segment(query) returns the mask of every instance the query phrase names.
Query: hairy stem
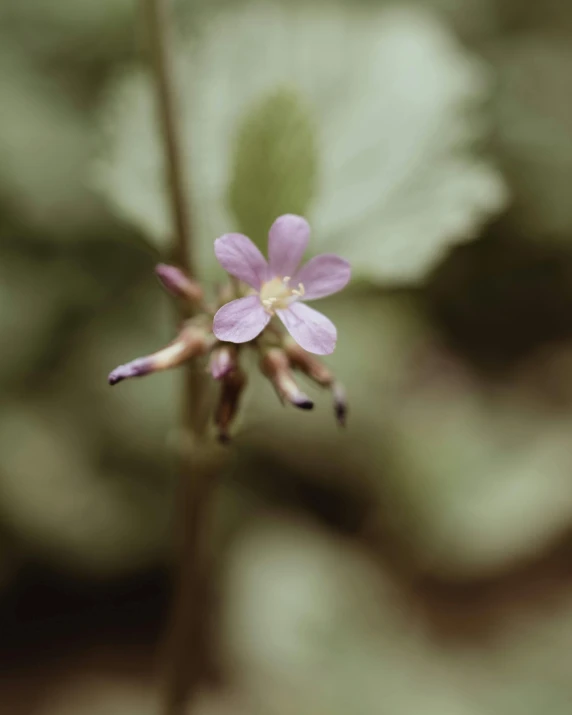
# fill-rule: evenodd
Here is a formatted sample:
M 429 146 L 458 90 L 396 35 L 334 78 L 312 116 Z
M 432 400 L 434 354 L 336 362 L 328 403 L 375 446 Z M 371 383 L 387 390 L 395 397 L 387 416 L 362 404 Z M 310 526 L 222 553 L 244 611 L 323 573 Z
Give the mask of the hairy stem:
M 207 673 L 212 670 L 208 633 L 210 593 L 210 562 L 207 543 L 215 474 L 212 465 L 203 457 L 205 429 L 208 419 L 205 373 L 191 360 L 185 372 L 182 423 L 185 436 L 177 505 L 178 571 L 174 602 L 167 629 L 165 651 L 164 715 L 182 715 Z M 164 146 L 166 175 L 168 180 L 174 233 L 173 250 L 176 262 L 191 276 L 197 279 L 189 206 L 189 199 L 184 161 L 184 150 L 179 123 L 180 117 L 176 101 L 169 0 L 144 0 L 149 36 L 151 46 L 159 116 Z M 188 312 L 180 318 L 193 317 Z

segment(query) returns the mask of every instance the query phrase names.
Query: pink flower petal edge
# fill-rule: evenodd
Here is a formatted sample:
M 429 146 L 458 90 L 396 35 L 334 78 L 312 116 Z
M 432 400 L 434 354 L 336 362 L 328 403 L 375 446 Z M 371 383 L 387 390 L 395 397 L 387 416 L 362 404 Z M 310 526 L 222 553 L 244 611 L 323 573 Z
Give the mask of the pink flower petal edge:
M 292 280 L 293 285 L 303 284 L 305 291 L 302 300 L 312 300 L 328 296 L 340 291 L 348 284 L 351 274 L 351 268 L 348 262 L 334 254 L 322 254 L 313 258 L 301 268 Z
M 337 339 L 337 331 L 335 325 L 325 316 L 321 313 L 300 302 L 295 302 L 286 310 L 276 310 L 277 314 L 295 341 L 303 348 L 309 352 L 320 355 L 325 355 L 333 353 Z
M 270 270 L 273 276 L 291 277 L 297 270 L 309 242 L 310 228 L 308 223 L 303 217 L 291 214 L 286 214 L 276 219 L 269 231 L 269 243 L 268 250 Z
M 215 240 L 215 254 L 221 266 L 231 275 L 246 283 L 256 290 L 260 289 L 261 284 L 269 278 L 269 271 L 267 262 L 263 255 L 250 239 L 243 234 L 235 233 L 226 234 Z
M 248 342 L 258 336 L 267 325 L 271 317 L 264 309 L 257 294 L 234 300 L 221 307 L 215 315 L 213 325 L 213 331 L 216 337 L 222 341 L 237 343 Z

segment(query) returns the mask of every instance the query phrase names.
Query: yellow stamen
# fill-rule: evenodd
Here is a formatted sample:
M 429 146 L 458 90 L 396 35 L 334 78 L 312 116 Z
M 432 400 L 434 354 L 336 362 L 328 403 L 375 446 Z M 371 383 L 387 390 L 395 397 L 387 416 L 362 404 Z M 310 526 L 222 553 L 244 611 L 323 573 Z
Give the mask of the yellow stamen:
M 286 309 L 292 302 L 304 295 L 304 287 L 300 282 L 297 289 L 290 288 L 289 283 L 291 278 L 287 276 L 282 278 L 276 277 L 265 283 L 261 286 L 260 293 L 260 299 L 262 304 L 267 312 L 273 315 L 276 310 Z

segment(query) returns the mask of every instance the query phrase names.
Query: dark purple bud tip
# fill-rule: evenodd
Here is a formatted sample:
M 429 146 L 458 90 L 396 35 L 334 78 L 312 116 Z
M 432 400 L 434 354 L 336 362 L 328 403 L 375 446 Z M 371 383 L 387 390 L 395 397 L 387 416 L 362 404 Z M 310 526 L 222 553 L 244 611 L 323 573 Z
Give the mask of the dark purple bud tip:
M 348 407 L 344 388 L 341 385 L 337 384 L 333 386 L 334 406 L 334 410 L 336 418 L 341 427 L 345 427 L 347 421 Z
M 230 444 L 231 440 L 231 439 L 230 435 L 226 432 L 221 431 L 218 435 L 218 440 L 220 444 L 226 446 Z
M 336 402 L 334 404 L 334 409 L 336 418 L 341 427 L 345 427 L 347 419 L 347 406 L 348 405 Z
M 119 366 L 109 374 L 108 379 L 109 384 L 112 386 L 126 379 L 145 375 L 149 373 L 151 368 L 148 360 L 144 358 L 140 358 L 126 364 Z
M 306 396 L 302 396 L 295 399 L 291 403 L 300 409 L 307 410 L 312 410 L 315 404 Z

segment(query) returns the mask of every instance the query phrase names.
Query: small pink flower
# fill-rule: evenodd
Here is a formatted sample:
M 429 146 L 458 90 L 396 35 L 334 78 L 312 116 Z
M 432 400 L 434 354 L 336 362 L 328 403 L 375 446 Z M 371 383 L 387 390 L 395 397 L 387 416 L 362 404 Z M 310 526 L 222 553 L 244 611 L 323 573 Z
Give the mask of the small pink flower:
M 346 286 L 350 278 L 350 266 L 344 259 L 332 254 L 317 255 L 299 269 L 300 262 L 309 240 L 310 230 L 308 222 L 303 217 L 287 214 L 276 219 L 269 231 L 269 258 L 268 262 L 249 238 L 239 233 L 226 234 L 215 240 L 215 254 L 220 264 L 227 272 L 255 289 L 251 295 L 230 302 L 219 309 L 214 318 L 213 332 L 219 340 L 236 343 L 247 342 L 257 337 L 265 328 L 272 316 L 276 314 L 299 345 L 309 352 L 322 355 L 333 353 L 338 333 L 333 323 L 321 313 L 305 305 L 302 301 L 318 299 L 338 292 Z

